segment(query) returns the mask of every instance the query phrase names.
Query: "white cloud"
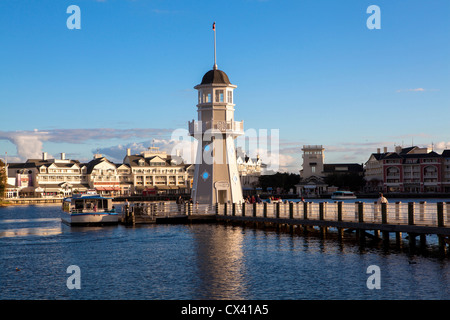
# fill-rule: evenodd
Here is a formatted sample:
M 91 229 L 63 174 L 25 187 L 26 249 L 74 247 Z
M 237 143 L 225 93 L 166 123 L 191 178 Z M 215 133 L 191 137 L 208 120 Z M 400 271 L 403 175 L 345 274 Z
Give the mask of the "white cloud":
M 427 89 L 423 88 L 419 87 L 421 88 L 414 88 L 404 89 L 400 89 L 396 90 L 397 93 L 404 92 L 417 92 L 434 91 L 440 91 L 437 89 Z
M 34 158 L 40 158 L 42 154 L 44 142 L 65 143 L 79 144 L 87 141 L 116 139 L 127 140 L 139 138 L 148 138 L 154 136 L 168 135 L 173 130 L 167 129 L 123 129 L 101 128 L 95 129 L 57 129 L 42 131 L 35 129 L 31 131 L 0 131 L 0 140 L 7 140 L 13 143 L 16 147 L 18 156 L 23 160 Z

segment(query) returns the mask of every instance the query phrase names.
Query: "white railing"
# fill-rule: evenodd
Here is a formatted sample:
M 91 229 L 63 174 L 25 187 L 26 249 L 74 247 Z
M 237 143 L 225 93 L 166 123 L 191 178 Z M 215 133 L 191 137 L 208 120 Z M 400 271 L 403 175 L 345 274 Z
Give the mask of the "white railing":
M 329 202 L 317 203 L 309 202 L 305 203 L 299 202 L 284 202 L 280 203 L 235 204 L 217 204 L 217 215 L 275 218 L 286 219 L 301 219 L 368 223 L 385 224 L 396 224 L 424 226 L 431 226 L 450 227 L 450 203 L 428 203 L 424 202 L 416 203 L 405 203 L 399 202 L 386 204 L 384 209 L 381 204 L 356 202 L 357 203 Z
M 337 221 L 348 222 L 359 222 L 379 224 L 391 224 L 425 226 L 450 227 L 450 202 L 446 203 L 405 203 L 399 202 L 386 204 L 383 208 L 382 204 L 357 202 L 353 203 L 333 202 L 312 203 L 294 202 L 242 204 L 218 204 L 214 205 L 185 203 L 179 204 L 173 201 L 165 201 L 163 202 L 150 202 L 136 203 L 129 208 L 136 215 L 166 217 L 207 214 L 209 215 L 236 216 L 289 219 Z

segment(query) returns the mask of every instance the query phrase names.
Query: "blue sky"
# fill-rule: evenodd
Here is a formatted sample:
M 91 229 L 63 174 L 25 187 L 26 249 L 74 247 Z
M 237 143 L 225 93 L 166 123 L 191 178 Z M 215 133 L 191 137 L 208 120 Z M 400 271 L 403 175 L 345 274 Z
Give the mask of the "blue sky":
M 179 128 L 187 129 L 187 121 L 196 118 L 196 92 L 193 88 L 213 65 L 213 41 L 212 22 L 216 21 L 217 39 L 217 64 L 238 87 L 235 91 L 235 120 L 244 120 L 245 129 L 279 129 L 281 169 L 296 172 L 301 168 L 301 145 L 320 144 L 325 146 L 325 162 L 365 162 L 377 148 L 413 145 L 434 147 L 437 152 L 450 146 L 450 47 L 449 0 L 334 1 L 330 0 L 230 0 L 226 1 L 148 0 L 59 0 L 21 1 L 1 0 L 0 8 L 0 158 L 7 152 L 11 162 L 36 156 L 45 151 L 56 157 L 63 151 L 72 159 L 89 160 L 97 149 L 111 160 L 121 161 L 128 146 L 137 152 L 153 142 L 163 148 L 169 148 L 172 131 Z M 381 30 L 368 30 L 366 8 L 374 4 L 381 8 Z M 81 9 L 81 30 L 66 28 L 67 7 L 74 4 Z

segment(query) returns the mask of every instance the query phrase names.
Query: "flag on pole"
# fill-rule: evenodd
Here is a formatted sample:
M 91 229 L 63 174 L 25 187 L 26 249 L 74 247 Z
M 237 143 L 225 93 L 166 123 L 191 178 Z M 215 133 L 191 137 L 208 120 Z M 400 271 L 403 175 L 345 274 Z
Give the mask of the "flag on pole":
M 215 32 L 215 23 L 214 21 L 212 28 Z

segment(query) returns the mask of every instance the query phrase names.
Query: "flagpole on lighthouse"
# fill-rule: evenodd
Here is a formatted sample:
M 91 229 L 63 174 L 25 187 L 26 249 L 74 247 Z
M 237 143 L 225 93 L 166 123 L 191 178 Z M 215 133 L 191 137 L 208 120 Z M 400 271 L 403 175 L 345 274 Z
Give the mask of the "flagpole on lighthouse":
M 214 64 L 213 69 L 216 70 L 217 70 L 216 57 L 216 37 L 215 22 L 214 22 L 212 27 L 214 32 Z

